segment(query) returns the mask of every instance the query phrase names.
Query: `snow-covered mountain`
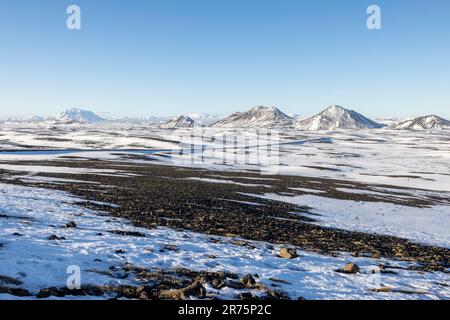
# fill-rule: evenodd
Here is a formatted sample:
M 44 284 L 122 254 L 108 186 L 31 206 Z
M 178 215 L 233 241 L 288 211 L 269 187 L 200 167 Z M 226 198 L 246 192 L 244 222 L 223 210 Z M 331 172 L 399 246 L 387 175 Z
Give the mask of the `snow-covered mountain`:
M 60 113 L 54 120 L 59 123 L 97 123 L 106 121 L 105 119 L 88 110 L 84 110 L 75 108 L 71 108 Z
M 147 116 L 146 116 L 139 116 L 135 117 L 124 117 L 113 119 L 111 119 L 112 122 L 119 123 L 131 123 L 142 124 L 142 125 L 146 124 L 155 125 L 159 125 L 164 123 L 171 119 L 170 117 Z
M 240 112 L 235 113 L 224 119 L 217 122 L 213 124 L 214 127 L 227 128 L 251 128 L 249 127 L 258 128 L 278 128 L 289 127 L 294 123 L 293 119 L 278 109 L 279 108 L 271 107 L 257 106 L 244 113 Z
M 191 113 L 186 116 L 188 117 L 195 121 L 196 123 L 205 125 L 209 125 L 218 121 L 221 119 L 219 116 L 205 113 Z
M 189 117 L 185 116 L 180 116 L 180 117 L 172 119 L 160 125 L 161 128 L 191 128 L 195 126 L 195 121 Z
M 388 127 L 388 129 L 400 130 L 403 129 L 415 130 L 434 129 L 450 129 L 450 121 L 442 118 L 435 115 L 427 115 L 429 116 L 424 116 L 406 120 L 396 123 Z
M 5 121 L 7 123 L 30 124 L 37 124 L 43 122 L 45 119 L 43 117 L 37 116 L 26 116 L 24 117 L 11 118 Z
M 375 122 L 352 110 L 349 110 L 337 105 L 334 105 L 329 107 L 320 113 L 310 118 L 298 121 L 295 125 L 295 128 L 301 130 L 324 130 L 347 129 L 370 129 L 383 127 L 383 125 Z

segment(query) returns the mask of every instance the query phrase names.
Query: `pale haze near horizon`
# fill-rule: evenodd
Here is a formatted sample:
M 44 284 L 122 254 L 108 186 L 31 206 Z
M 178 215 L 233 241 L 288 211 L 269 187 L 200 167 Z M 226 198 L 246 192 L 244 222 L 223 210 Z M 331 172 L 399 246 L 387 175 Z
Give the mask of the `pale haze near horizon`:
M 51 116 L 72 107 L 90 110 L 102 116 L 169 116 L 199 112 L 222 115 L 246 110 L 256 105 L 276 106 L 286 113 L 311 116 L 334 103 L 372 117 L 407 117 L 434 114 L 450 119 L 450 44 L 448 40 L 450 3 L 446 0 L 376 1 L 382 10 L 382 30 L 370 31 L 366 28 L 366 8 L 373 2 L 356 0 L 339 3 L 330 0 L 308 1 L 283 0 L 215 1 L 198 0 L 182 1 L 130 1 L 125 4 L 118 1 L 75 1 L 82 9 L 82 31 L 71 31 L 66 28 L 66 8 L 72 2 L 44 0 L 34 4 L 23 0 L 5 0 L 0 3 L 0 40 L 2 44 L 0 55 L 0 84 L 2 91 L 0 98 L 0 118 L 30 115 Z

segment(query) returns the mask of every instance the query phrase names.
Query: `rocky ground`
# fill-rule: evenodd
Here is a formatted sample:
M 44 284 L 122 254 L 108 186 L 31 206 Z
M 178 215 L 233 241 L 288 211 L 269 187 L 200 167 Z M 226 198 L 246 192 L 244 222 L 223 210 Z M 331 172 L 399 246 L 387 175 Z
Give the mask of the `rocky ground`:
M 113 299 L 163 300 L 184 300 L 193 297 L 201 299 L 213 299 L 217 296 L 204 287 L 209 286 L 213 289 L 220 290 L 227 288 L 233 289 L 238 292 L 234 298 L 242 300 L 251 300 L 255 299 L 268 300 L 290 299 L 282 292 L 257 282 L 255 276 L 249 274 L 241 278 L 236 274 L 225 272 L 210 272 L 206 271 L 198 272 L 180 268 L 172 270 L 148 269 L 126 264 L 120 267 L 111 267 L 107 274 L 112 277 L 127 277 L 132 276 L 144 285 L 83 285 L 78 289 L 70 289 L 66 287 L 51 287 L 41 289 L 36 295 L 26 289 L 7 286 L 9 285 L 20 286 L 22 283 L 16 279 L 5 276 L 0 276 L 0 282 L 6 285 L 0 285 L 0 294 L 7 294 L 18 297 L 43 299 L 50 298 L 91 298 L 99 297 Z M 94 270 L 88 270 L 94 273 L 104 273 L 104 271 Z M 259 295 L 254 295 L 252 291 L 258 291 Z
M 291 176 L 267 176 L 249 172 L 221 172 L 160 165 L 156 162 L 140 164 L 124 162 L 73 158 L 69 157 L 60 160 L 34 162 L 22 161 L 16 163 L 8 161 L 10 165 L 79 168 L 79 173 L 38 173 L 33 181 L 23 179 L 24 172 L 1 170 L 1 183 L 38 187 L 68 192 L 82 199 L 77 205 L 101 212 L 107 212 L 111 217 L 128 219 L 136 226 L 150 229 L 165 227 L 208 235 L 242 239 L 233 241 L 233 245 L 252 247 L 251 243 L 244 240 L 261 241 L 281 247 L 280 258 L 294 258 L 298 255 L 291 248 L 332 256 L 345 252 L 354 256 L 381 259 L 387 258 L 411 263 L 406 269 L 424 272 L 447 272 L 450 265 L 450 249 L 412 242 L 403 238 L 323 227 L 315 223 L 314 215 L 307 206 L 300 207 L 292 204 L 255 197 L 269 192 L 284 195 L 304 194 L 308 190 L 320 192 L 323 197 L 369 202 L 382 201 L 416 208 L 438 203 L 449 203 L 449 198 L 435 194 L 413 200 L 403 197 L 401 189 L 397 188 L 397 195 L 347 193 L 340 190 L 344 182 L 337 180 Z M 236 289 L 235 298 L 244 299 L 280 299 L 289 297 L 281 291 L 258 282 L 258 274 L 243 276 L 228 272 L 201 272 L 184 269 L 165 270 L 159 269 L 147 269 L 129 264 L 111 266 L 107 272 L 111 277 L 132 276 L 139 280 L 140 286 L 121 285 L 115 286 L 83 286 L 80 290 L 68 292 L 67 288 L 48 287 L 34 293 L 21 289 L 17 279 L 6 277 L 0 278 L 0 292 L 22 297 L 34 296 L 38 298 L 74 296 L 149 299 L 183 299 L 189 296 L 204 298 L 215 298 L 205 287 L 216 289 L 229 288 Z M 371 190 L 372 186 L 358 183 L 345 182 L 346 188 Z M 91 174 L 88 170 L 120 170 L 120 174 Z M 359 273 L 359 267 L 350 265 L 335 272 Z M 133 237 L 145 236 L 137 232 L 115 230 L 114 232 Z M 396 269 L 380 262 L 380 266 L 383 273 L 395 273 Z M 66 240 L 56 233 L 51 240 Z M 67 228 L 76 228 L 76 224 L 68 221 Z M 176 246 L 169 246 L 161 250 L 177 250 Z M 106 270 L 89 270 L 104 274 Z M 251 290 L 258 290 L 260 295 L 254 295 Z M 7 286 L 15 283 L 16 287 Z
M 269 191 L 280 194 L 303 194 L 299 187 L 324 191 L 320 196 L 369 202 L 381 201 L 380 195 L 346 193 L 336 190 L 342 185 L 341 181 L 316 178 L 304 178 L 296 176 L 262 176 L 258 174 L 238 172 L 218 172 L 156 165 L 143 165 L 91 160 L 71 161 L 53 161 L 48 163 L 38 162 L 40 166 L 46 165 L 68 167 L 114 169 L 120 168 L 130 174 L 126 176 L 79 174 L 57 174 L 45 173 L 47 177 L 92 181 L 99 182 L 86 188 L 86 184 L 78 183 L 54 184 L 33 182 L 32 186 L 37 186 L 67 191 L 88 200 L 81 204 L 91 208 L 109 212 L 112 216 L 130 219 L 137 226 L 148 228 L 164 226 L 207 234 L 223 236 L 237 236 L 245 239 L 263 241 L 279 244 L 290 244 L 306 250 L 329 254 L 336 252 L 351 252 L 356 255 L 366 254 L 409 261 L 420 262 L 423 270 L 443 270 L 450 266 L 450 250 L 411 242 L 402 238 L 325 228 L 312 223 L 314 215 L 308 214 L 309 207 L 300 207 L 282 202 L 260 199 L 245 193 L 263 194 Z M 385 197 L 383 201 L 416 207 L 438 202 L 450 202 L 448 198 L 434 195 L 429 199 L 423 198 L 412 201 L 401 197 Z M 370 189 L 370 186 L 353 182 L 354 189 Z M 19 179 L 6 181 L 10 183 L 28 184 Z M 99 205 L 98 202 L 111 203 L 115 206 Z M 21 165 L 33 165 L 33 163 L 21 162 Z

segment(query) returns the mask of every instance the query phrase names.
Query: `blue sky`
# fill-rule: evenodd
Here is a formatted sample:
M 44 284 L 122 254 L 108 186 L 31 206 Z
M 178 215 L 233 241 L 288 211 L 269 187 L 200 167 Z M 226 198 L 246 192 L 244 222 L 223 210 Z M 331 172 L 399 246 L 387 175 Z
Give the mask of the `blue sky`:
M 37 114 L 51 115 L 70 107 L 86 108 L 102 114 L 138 116 L 183 114 L 193 112 L 224 114 L 258 105 L 276 105 L 289 114 L 313 115 L 330 104 L 339 104 L 359 111 L 371 117 L 384 116 L 412 116 L 433 113 L 450 118 L 450 0 L 371 0 L 304 0 L 70 0 L 0 0 L 0 116 Z M 71 4 L 80 5 L 82 12 L 82 31 L 71 31 L 66 28 L 66 7 Z M 372 3 L 382 8 L 382 30 L 370 31 L 366 28 L 366 9 Z

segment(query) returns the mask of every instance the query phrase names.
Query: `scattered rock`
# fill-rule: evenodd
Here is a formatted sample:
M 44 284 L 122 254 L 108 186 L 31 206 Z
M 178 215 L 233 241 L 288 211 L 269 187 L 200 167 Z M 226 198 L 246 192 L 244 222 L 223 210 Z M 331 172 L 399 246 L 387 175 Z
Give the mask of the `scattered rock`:
M 266 290 L 267 294 L 267 296 L 262 298 L 265 300 L 288 300 L 290 299 L 285 293 L 275 290 L 267 288 Z
M 418 290 L 414 290 L 400 289 L 389 287 L 381 287 L 379 288 L 371 289 L 372 292 L 383 293 L 397 293 L 409 295 L 424 295 L 428 293 L 426 291 Z
M 359 266 L 357 264 L 353 263 L 348 263 L 342 268 L 337 271 L 339 272 L 349 274 L 355 274 L 359 272 L 360 270 Z
M 60 298 L 68 296 L 101 296 L 108 292 L 113 292 L 115 288 L 104 286 L 94 286 L 86 285 L 78 289 L 71 290 L 66 287 L 62 288 L 53 287 L 41 289 L 36 296 L 39 299 L 45 299 L 51 297 L 60 297 Z
M 291 285 L 291 283 L 287 281 L 281 279 L 275 278 L 271 278 L 267 279 L 273 282 L 280 283 L 284 284 Z
M 28 291 L 24 289 L 20 288 L 11 288 L 3 286 L 0 286 L 0 293 L 3 294 L 8 294 L 19 297 L 25 297 L 32 296 L 32 294 Z
M 372 256 L 373 259 L 380 259 L 381 257 L 381 253 L 378 251 L 377 251 L 373 253 Z
M 138 299 L 141 300 L 149 300 L 148 294 L 145 292 L 141 292 L 141 294 L 140 294 Z
M 4 276 L 0 275 L 0 282 L 5 284 L 20 285 L 22 284 L 22 281 L 19 280 L 8 276 Z
M 66 240 L 66 238 L 64 237 L 59 237 L 56 235 L 52 235 L 47 239 L 49 240 L 53 240 L 51 241 L 58 240 Z
M 256 280 L 254 278 L 251 274 L 247 274 L 247 275 L 240 279 L 241 280 L 239 281 L 247 287 L 251 287 L 255 285 L 256 284 Z
M 217 289 L 219 290 L 223 288 L 224 286 L 225 288 L 225 282 L 221 279 L 215 278 L 210 281 L 210 285 L 215 289 Z
M 379 287 L 381 288 L 377 288 L 371 289 L 371 291 L 381 293 L 387 293 L 392 292 L 392 288 L 390 287 Z
M 77 224 L 73 221 L 70 221 L 63 227 L 68 228 L 77 228 Z
M 234 240 L 230 241 L 230 244 L 234 244 L 233 245 L 245 247 L 251 249 L 255 249 L 256 247 L 250 243 L 246 241 L 242 240 Z M 236 237 L 239 235 L 232 235 L 232 237 Z M 229 235 L 225 235 L 226 238 Z
M 233 289 L 240 290 L 248 288 L 242 282 L 233 280 L 228 280 L 227 282 L 226 280 L 225 286 Z
M 162 250 L 175 251 L 179 251 L 179 249 L 177 245 L 171 244 L 168 244 L 164 245 L 164 246 Z
M 200 281 L 195 281 L 195 282 L 188 286 L 188 287 L 176 290 L 164 290 L 159 293 L 159 298 L 161 299 L 178 300 L 184 300 L 190 297 L 203 298 L 206 296 L 206 290 Z
M 237 296 L 239 300 L 252 300 L 253 298 L 253 294 L 249 292 L 244 292 L 239 294 L 237 295 L 239 296 Z
M 115 230 L 110 230 L 112 231 L 107 231 L 113 234 L 115 234 L 125 236 L 142 237 L 146 237 L 146 235 L 142 233 L 133 231 Z
M 279 256 L 282 258 L 287 259 L 293 259 L 297 257 L 298 257 L 296 250 L 291 248 L 282 248 L 281 247 Z
M 36 297 L 40 299 L 47 298 L 51 296 L 58 297 L 65 297 L 66 294 L 65 293 L 62 289 L 59 289 L 55 287 L 52 287 L 48 288 L 40 290 Z

